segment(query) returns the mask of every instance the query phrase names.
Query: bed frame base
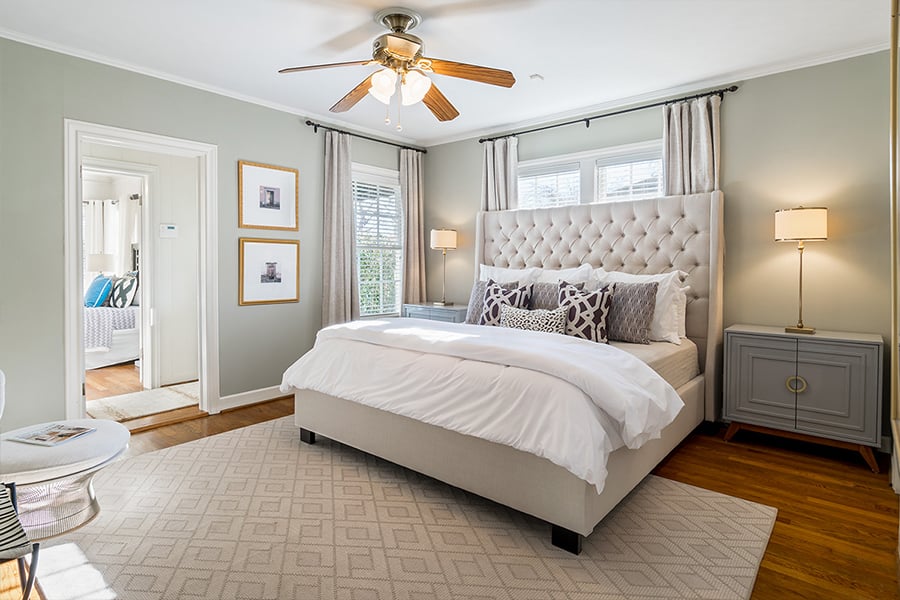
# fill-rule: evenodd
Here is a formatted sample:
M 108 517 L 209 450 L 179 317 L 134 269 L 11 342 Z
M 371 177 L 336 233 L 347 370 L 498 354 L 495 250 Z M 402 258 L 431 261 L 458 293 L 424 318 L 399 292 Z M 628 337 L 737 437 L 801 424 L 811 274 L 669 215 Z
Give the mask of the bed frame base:
M 579 555 L 582 550 L 582 544 L 584 537 L 580 534 L 557 525 L 551 525 L 551 544 L 575 555 Z

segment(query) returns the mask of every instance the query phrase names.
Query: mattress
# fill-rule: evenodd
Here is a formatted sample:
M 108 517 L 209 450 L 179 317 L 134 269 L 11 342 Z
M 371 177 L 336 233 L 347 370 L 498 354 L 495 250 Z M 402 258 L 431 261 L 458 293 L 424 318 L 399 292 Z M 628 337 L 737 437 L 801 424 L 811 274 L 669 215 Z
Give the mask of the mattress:
M 678 389 L 699 374 L 698 348 L 694 342 L 686 338 L 682 338 L 680 346 L 667 342 L 652 342 L 648 344 L 637 344 L 621 342 L 610 342 L 610 345 L 629 353 L 646 363 L 674 388 Z

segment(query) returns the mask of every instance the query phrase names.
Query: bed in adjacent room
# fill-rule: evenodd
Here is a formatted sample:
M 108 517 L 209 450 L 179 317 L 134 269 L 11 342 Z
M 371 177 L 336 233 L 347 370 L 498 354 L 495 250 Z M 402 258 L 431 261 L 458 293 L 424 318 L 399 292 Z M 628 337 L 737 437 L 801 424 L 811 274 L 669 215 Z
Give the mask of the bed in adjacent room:
M 83 314 L 85 370 L 91 370 L 140 359 L 141 341 L 140 337 L 141 323 L 140 306 L 134 304 L 137 296 L 137 272 L 131 272 L 120 278 L 97 276 L 85 292 L 85 305 Z
M 550 522 L 554 544 L 576 553 L 597 523 L 703 420 L 714 420 L 719 377 L 722 327 L 722 193 L 715 193 L 546 209 L 486 212 L 478 215 L 476 247 L 477 276 L 472 307 L 480 324 L 458 324 L 409 319 L 364 320 L 321 330 L 314 348 L 286 371 L 281 389 L 295 393 L 295 421 L 305 442 L 314 442 L 316 433 L 368 452 Z M 622 313 L 629 288 L 636 303 Z M 546 311 L 527 310 L 548 301 Z

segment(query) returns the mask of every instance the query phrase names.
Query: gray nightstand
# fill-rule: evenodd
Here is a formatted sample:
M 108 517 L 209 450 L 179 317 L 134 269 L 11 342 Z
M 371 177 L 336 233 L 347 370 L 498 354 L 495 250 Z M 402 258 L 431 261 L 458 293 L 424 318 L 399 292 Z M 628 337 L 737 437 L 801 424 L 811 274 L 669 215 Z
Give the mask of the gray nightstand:
M 821 331 L 812 335 L 785 333 L 783 328 L 743 325 L 734 325 L 725 330 L 724 420 L 732 422 L 725 436 L 726 442 L 742 428 L 859 451 L 874 473 L 879 470 L 871 448 L 880 446 L 881 420 L 883 340 L 880 335 Z
M 402 304 L 401 317 L 409 317 L 449 322 L 460 323 L 465 322 L 467 311 L 467 305 L 459 305 L 439 306 L 428 303 L 421 304 Z

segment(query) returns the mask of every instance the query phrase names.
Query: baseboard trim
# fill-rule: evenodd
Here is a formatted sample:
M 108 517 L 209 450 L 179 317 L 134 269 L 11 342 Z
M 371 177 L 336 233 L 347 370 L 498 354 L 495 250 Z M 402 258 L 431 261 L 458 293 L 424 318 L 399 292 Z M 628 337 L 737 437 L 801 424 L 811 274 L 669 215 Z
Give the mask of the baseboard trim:
M 270 386 L 272 387 L 258 389 L 222 397 L 215 399 L 210 399 L 210 414 L 215 414 L 223 411 L 284 397 L 286 394 L 279 389 L 279 386 Z

